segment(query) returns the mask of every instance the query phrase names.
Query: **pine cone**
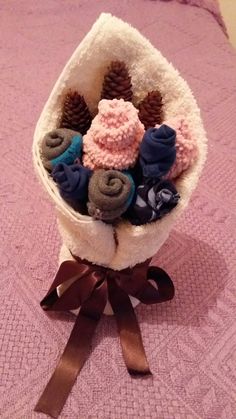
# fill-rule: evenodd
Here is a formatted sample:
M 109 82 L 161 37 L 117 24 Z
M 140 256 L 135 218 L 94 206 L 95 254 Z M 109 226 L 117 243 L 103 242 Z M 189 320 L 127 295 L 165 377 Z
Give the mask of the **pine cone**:
M 162 97 L 159 91 L 152 91 L 147 94 L 147 95 L 139 105 L 138 107 L 139 111 L 139 117 L 140 121 L 144 124 L 146 130 L 151 127 L 155 127 L 156 124 L 161 124 L 163 121 L 164 117 L 163 112 L 163 108 Z
M 83 96 L 79 95 L 76 91 L 69 91 L 66 96 L 63 107 L 62 116 L 60 127 L 64 128 L 68 128 L 73 130 L 78 131 L 83 135 L 85 134 L 90 127 L 92 119 L 92 117 Z
M 116 98 L 117 100 L 122 98 L 126 101 L 132 101 L 133 92 L 132 91 L 131 77 L 129 75 L 128 70 L 124 62 L 117 61 L 113 61 L 108 69 L 108 70 L 104 77 L 103 85 L 101 95 L 101 99 L 107 99 L 111 100 Z

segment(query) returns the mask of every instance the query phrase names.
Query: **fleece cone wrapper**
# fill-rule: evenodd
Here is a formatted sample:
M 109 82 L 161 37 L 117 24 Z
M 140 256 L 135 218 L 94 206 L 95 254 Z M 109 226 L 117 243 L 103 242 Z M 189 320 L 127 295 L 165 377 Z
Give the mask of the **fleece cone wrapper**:
M 155 255 L 167 238 L 176 221 L 188 203 L 192 193 L 197 185 L 206 158 L 207 146 L 207 140 L 197 103 L 188 85 L 178 72 L 149 41 L 130 25 L 115 17 L 110 14 L 103 13 L 79 45 L 67 63 L 55 85 L 45 105 L 37 124 L 34 135 L 33 148 L 33 159 L 35 168 L 41 182 L 48 193 L 56 209 L 59 230 L 62 240 L 62 246 L 59 257 L 59 263 L 72 258 L 71 253 L 89 261 L 115 270 L 119 270 L 136 265 Z M 64 98 L 69 89 L 76 90 L 84 97 L 92 115 L 96 115 L 102 89 L 103 79 L 109 65 L 114 60 L 124 61 L 132 78 L 133 94 L 133 104 L 138 105 L 148 92 L 158 89 L 162 95 L 164 106 L 165 120 L 180 117 L 185 119 L 197 145 L 198 155 L 194 164 L 176 180 L 176 187 L 181 197 L 180 201 L 173 211 L 158 221 L 140 226 L 134 226 L 124 219 L 116 225 L 109 225 L 75 211 L 63 200 L 56 185 L 44 167 L 40 153 L 40 145 L 45 134 L 59 126 Z

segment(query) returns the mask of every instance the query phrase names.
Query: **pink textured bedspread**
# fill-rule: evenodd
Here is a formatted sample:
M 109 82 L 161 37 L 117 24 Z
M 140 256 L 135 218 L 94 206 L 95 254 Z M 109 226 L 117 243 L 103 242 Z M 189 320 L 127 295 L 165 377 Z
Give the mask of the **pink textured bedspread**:
M 170 273 L 176 285 L 176 296 L 173 301 L 156 306 L 139 306 L 136 311 L 140 322 L 145 346 L 153 375 L 150 379 L 130 379 L 123 362 L 114 319 L 104 317 L 99 325 L 93 344 L 91 355 L 80 375 L 61 416 L 68 419 L 86 418 L 117 419 L 131 418 L 180 419 L 184 418 L 225 419 L 236 418 L 236 320 L 235 249 L 236 165 L 235 157 L 236 107 L 236 55 L 216 19 L 217 11 L 212 1 L 188 1 L 206 8 L 183 4 L 187 1 L 113 0 L 81 1 L 31 0 L 12 0 L 0 4 L 1 45 L 0 49 L 1 121 L 0 232 L 0 271 L 1 296 L 0 313 L 0 419 L 27 419 L 45 417 L 32 411 L 63 349 L 73 324 L 72 317 L 64 315 L 47 317 L 38 304 L 46 291 L 56 269 L 60 241 L 57 231 L 53 207 L 35 177 L 31 160 L 31 142 L 36 121 L 59 73 L 77 45 L 101 11 L 109 11 L 128 21 L 146 35 L 180 71 L 191 87 L 201 108 L 209 140 L 209 156 L 201 180 L 188 209 L 155 259 Z

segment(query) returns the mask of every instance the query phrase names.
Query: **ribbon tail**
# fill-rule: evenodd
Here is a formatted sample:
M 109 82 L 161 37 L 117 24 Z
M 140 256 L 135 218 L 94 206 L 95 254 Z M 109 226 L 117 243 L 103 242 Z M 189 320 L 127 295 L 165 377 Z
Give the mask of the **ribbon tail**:
M 57 418 L 62 410 L 67 399 L 79 373 L 88 357 L 92 338 L 98 323 L 105 307 L 107 300 L 107 286 L 106 282 L 103 282 L 97 286 L 90 297 L 82 306 L 62 356 L 53 374 L 41 396 L 35 408 L 35 411 L 47 414 L 54 418 Z
M 127 369 L 130 375 L 147 375 L 151 374 L 148 363 L 143 344 L 140 330 L 134 310 L 129 297 L 116 283 L 113 279 L 108 279 L 108 290 L 109 300 L 113 309 L 120 337 L 123 356 Z
M 140 298 L 140 301 L 152 304 L 164 302 L 173 299 L 175 294 L 175 290 L 174 285 L 170 277 L 167 272 L 160 268 L 155 266 L 148 267 L 147 276 L 148 281 L 147 282 L 148 286 L 144 290 L 143 295 L 143 299 Z M 149 280 L 153 280 L 157 287 L 156 291 L 152 289 L 150 293 L 150 284 L 148 284 Z

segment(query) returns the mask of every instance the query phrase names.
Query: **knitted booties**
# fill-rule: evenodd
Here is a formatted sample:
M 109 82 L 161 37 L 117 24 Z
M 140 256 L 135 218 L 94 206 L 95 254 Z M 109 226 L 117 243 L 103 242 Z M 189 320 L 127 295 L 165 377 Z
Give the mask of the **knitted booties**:
M 139 145 L 142 139 L 144 132 L 144 127 L 138 117 L 138 110 L 132 104 L 121 99 L 108 100 L 104 99 L 99 102 L 97 115 L 93 121 L 91 127 L 83 139 L 84 150 L 83 161 L 83 165 L 93 170 L 102 168 L 105 169 L 117 169 L 122 170 L 134 166 L 138 156 L 139 149 Z
M 178 177 L 191 166 L 196 160 L 198 156 L 197 150 L 197 146 L 190 132 L 187 122 L 183 119 L 174 118 L 164 122 L 176 131 L 176 157 L 175 161 L 173 165 L 170 169 L 166 177 L 166 178 L 170 179 L 174 179 Z M 155 127 L 159 127 L 158 125 Z

